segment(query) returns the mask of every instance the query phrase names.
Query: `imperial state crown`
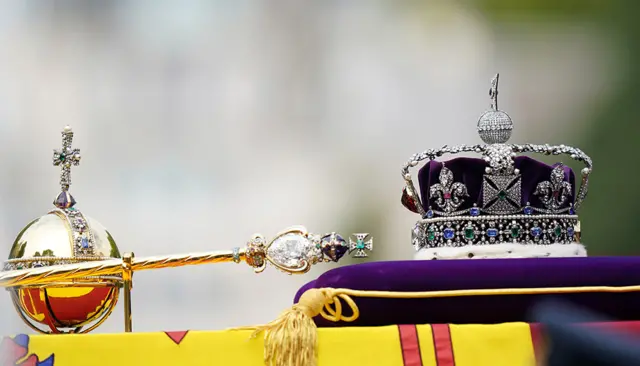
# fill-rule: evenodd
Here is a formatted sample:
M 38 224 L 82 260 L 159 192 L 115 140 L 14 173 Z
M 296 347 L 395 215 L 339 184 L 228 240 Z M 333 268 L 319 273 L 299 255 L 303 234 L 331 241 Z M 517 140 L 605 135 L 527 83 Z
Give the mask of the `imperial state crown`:
M 412 244 L 418 252 L 416 258 L 423 259 L 538 257 L 559 257 L 586 256 L 586 250 L 581 242 L 579 221 L 577 213 L 587 194 L 588 178 L 592 170 L 592 160 L 579 149 L 565 145 L 553 146 L 546 144 L 508 144 L 514 124 L 508 114 L 498 109 L 498 74 L 493 79 L 489 94 L 491 99 L 490 109 L 480 117 L 477 127 L 480 137 L 487 144 L 447 146 L 414 154 L 402 168 L 402 174 L 406 184 L 402 197 L 403 206 L 422 216 L 412 231 Z M 580 186 L 576 193 L 576 178 L 572 169 L 560 162 L 551 166 L 527 156 L 519 156 L 527 153 L 550 155 L 565 155 L 584 164 Z M 435 160 L 445 154 L 476 153 L 482 155 L 482 159 L 465 157 L 442 161 Z M 410 169 L 423 161 L 428 161 L 418 172 L 419 189 L 415 188 Z

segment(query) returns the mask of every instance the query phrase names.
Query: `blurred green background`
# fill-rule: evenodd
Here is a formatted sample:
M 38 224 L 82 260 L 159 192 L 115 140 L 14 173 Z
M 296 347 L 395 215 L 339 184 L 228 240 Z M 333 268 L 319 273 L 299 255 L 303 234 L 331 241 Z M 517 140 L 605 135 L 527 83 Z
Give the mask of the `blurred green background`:
M 640 3 L 636 1 L 601 1 L 597 0 L 579 1 L 526 0 L 522 1 L 480 0 L 475 4 L 495 23 L 495 31 L 499 32 L 505 25 L 509 26 L 521 21 L 534 22 L 543 28 L 548 19 L 559 19 L 567 22 L 582 21 L 590 22 L 603 34 L 607 34 L 608 41 L 613 45 L 614 61 L 605 74 L 615 86 L 613 93 L 602 100 L 594 100 L 584 107 L 590 109 L 587 120 L 581 121 L 586 132 L 577 131 L 575 143 L 591 156 L 594 163 L 594 172 L 590 179 L 589 196 L 581 213 L 583 240 L 588 244 L 589 255 L 638 255 L 639 249 L 634 229 L 639 227 L 640 221 L 637 211 L 640 202 L 635 191 L 640 174 L 637 168 L 635 148 L 640 142 L 640 125 L 638 121 L 638 103 L 640 96 L 640 22 L 638 18 Z

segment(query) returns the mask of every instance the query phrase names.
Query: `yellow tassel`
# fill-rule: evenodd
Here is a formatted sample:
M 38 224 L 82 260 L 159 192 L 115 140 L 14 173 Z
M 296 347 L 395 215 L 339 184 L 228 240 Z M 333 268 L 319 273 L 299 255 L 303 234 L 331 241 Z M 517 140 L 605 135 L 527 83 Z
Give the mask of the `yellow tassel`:
M 267 366 L 315 366 L 317 362 L 317 327 L 312 319 L 321 313 L 325 304 L 332 303 L 330 289 L 309 289 L 300 297 L 299 302 L 289 309 L 285 311 L 275 320 L 267 324 L 254 328 L 253 337 L 265 331 L 264 348 L 264 358 Z

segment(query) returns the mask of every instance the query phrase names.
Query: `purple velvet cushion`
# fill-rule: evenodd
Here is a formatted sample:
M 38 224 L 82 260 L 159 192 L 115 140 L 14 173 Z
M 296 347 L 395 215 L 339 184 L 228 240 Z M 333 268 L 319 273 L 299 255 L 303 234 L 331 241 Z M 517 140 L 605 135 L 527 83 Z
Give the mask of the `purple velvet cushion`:
M 640 284 L 640 257 L 587 257 L 583 258 L 549 258 L 413 261 L 374 262 L 342 267 L 331 270 L 301 288 L 295 298 L 295 302 L 307 288 L 329 287 L 363 290 L 402 291 L 408 292 L 465 289 L 550 287 L 583 286 L 624 286 Z M 360 318 L 351 323 L 331 323 L 318 316 L 315 320 L 318 326 L 374 326 L 394 324 L 455 323 L 482 323 L 486 324 L 506 322 L 527 321 L 527 314 L 532 305 L 539 300 L 554 297 L 576 303 L 609 317 L 620 320 L 640 320 L 640 292 L 632 293 L 590 293 L 555 295 L 526 295 L 476 296 L 424 299 L 397 299 L 353 298 L 360 309 Z

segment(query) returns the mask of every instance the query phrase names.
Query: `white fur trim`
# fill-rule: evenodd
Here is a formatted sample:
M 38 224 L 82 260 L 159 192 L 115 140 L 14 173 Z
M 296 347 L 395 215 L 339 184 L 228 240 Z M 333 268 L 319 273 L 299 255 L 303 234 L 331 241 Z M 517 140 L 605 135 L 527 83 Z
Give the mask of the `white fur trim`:
M 416 253 L 414 259 L 419 260 L 446 259 L 464 259 L 517 258 L 559 257 L 586 257 L 587 253 L 584 245 L 578 243 L 541 245 L 512 243 L 504 243 L 506 244 L 482 245 L 468 245 L 460 247 L 448 247 L 421 249 Z

